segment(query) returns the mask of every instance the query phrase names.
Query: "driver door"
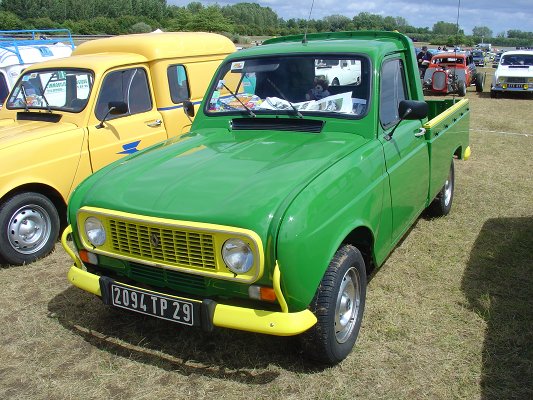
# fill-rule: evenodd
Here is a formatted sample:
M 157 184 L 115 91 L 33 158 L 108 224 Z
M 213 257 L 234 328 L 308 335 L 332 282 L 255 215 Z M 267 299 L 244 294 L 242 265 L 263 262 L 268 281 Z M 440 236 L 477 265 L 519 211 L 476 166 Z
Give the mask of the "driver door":
M 94 112 L 96 118 L 94 124 L 89 125 L 89 150 L 93 172 L 114 161 L 126 155 L 134 153 L 166 139 L 167 135 L 162 116 L 157 110 L 153 103 L 149 77 L 144 68 L 140 67 L 111 71 L 105 76 L 99 93 Z M 128 107 L 127 113 L 115 115 L 108 114 L 109 105 L 111 101 L 124 102 Z M 106 118 L 103 127 L 99 127 L 99 122 Z
M 401 100 L 409 99 L 404 68 L 402 59 L 393 58 L 385 61 L 382 66 L 380 86 L 380 100 L 379 117 L 382 130 L 379 136 L 383 146 L 387 173 L 389 177 L 392 215 L 392 241 L 396 242 L 404 233 L 425 207 L 428 195 L 429 185 L 429 154 L 427 144 L 421 129 L 423 123 L 419 120 L 405 120 L 399 123 L 390 140 L 385 139 L 385 134 L 390 134 L 400 119 L 398 113 L 398 107 Z

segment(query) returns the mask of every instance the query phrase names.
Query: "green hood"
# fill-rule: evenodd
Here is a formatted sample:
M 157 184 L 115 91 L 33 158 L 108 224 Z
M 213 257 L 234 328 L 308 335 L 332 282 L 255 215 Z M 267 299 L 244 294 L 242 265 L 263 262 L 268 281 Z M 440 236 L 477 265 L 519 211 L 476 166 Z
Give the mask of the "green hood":
M 91 186 L 79 191 L 84 193 L 80 206 L 86 205 L 138 214 L 189 221 L 206 222 L 252 229 L 265 239 L 269 227 L 273 219 L 282 217 L 284 208 L 313 178 L 345 155 L 362 145 L 367 140 L 355 134 L 337 133 L 318 134 L 271 131 L 236 131 L 204 129 L 154 147 L 98 172 L 87 183 Z

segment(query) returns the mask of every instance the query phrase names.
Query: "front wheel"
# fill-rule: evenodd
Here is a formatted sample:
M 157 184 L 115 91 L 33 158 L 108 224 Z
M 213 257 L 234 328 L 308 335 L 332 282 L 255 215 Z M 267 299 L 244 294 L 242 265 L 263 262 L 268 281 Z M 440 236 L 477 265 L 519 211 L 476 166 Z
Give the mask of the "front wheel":
M 38 193 L 28 192 L 14 195 L 0 206 L 0 259 L 10 264 L 19 265 L 32 262 L 47 255 L 53 248 L 58 237 L 60 223 L 58 213 L 53 203 L 46 197 Z
M 461 80 L 462 81 L 458 81 L 457 85 L 458 87 L 457 91 L 459 96 L 463 97 L 466 96 L 466 91 L 467 91 L 465 82 Z
M 448 176 L 443 186 L 433 201 L 428 208 L 428 211 L 431 216 L 436 217 L 446 216 L 450 211 L 452 206 L 454 191 L 454 164 L 452 160 Z
M 318 322 L 308 331 L 301 335 L 302 348 L 309 357 L 323 363 L 332 365 L 338 363 L 348 356 L 356 341 L 361 324 L 365 305 L 367 278 L 364 260 L 359 250 L 351 245 L 344 245 L 336 253 L 329 265 L 322 279 L 310 306 L 311 311 L 316 315 Z

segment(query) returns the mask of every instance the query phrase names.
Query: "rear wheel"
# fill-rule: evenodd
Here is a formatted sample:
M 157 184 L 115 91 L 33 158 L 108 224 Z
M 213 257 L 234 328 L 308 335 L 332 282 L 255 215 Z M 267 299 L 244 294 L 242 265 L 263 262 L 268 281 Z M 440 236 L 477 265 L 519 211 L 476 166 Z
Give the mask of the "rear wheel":
M 483 92 L 484 86 L 484 74 L 480 73 L 477 73 L 476 76 L 476 82 L 475 80 L 476 90 L 478 92 Z
M 17 194 L 13 196 L 0 206 L 0 258 L 6 263 L 18 265 L 32 262 L 48 254 L 53 248 L 58 237 L 60 223 L 58 213 L 53 203 L 46 197 L 38 193 L 29 192 Z
M 335 364 L 341 361 L 349 355 L 356 341 L 361 324 L 365 305 L 367 278 L 364 260 L 359 250 L 351 245 L 344 245 L 336 253 L 329 265 L 311 303 L 310 308 L 316 316 L 318 321 L 310 330 L 300 336 L 303 349 L 309 357 L 326 364 Z
M 452 159 L 449 174 L 443 186 L 433 201 L 428 208 L 428 211 L 431 216 L 436 217 L 446 216 L 450 211 L 452 206 L 454 191 L 454 164 Z

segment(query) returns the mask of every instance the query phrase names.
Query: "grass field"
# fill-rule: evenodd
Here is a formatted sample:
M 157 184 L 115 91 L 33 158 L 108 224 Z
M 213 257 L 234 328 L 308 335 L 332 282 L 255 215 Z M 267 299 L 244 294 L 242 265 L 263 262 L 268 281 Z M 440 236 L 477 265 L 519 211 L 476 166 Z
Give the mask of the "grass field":
M 451 215 L 442 219 L 420 219 L 369 284 L 366 311 L 358 343 L 350 356 L 338 366 L 324 369 L 309 363 L 298 353 L 294 340 L 227 330 L 206 334 L 199 330 L 181 329 L 173 324 L 107 308 L 97 298 L 70 286 L 65 277 L 70 261 L 59 244 L 52 255 L 29 266 L 0 268 L 0 399 L 72 399 L 99 398 L 128 399 L 427 399 L 532 399 L 533 394 L 533 131 L 531 127 L 533 99 L 490 99 L 487 91 L 478 95 L 471 87 L 467 95 L 471 102 L 471 137 L 472 157 L 468 162 L 456 162 L 456 191 Z

